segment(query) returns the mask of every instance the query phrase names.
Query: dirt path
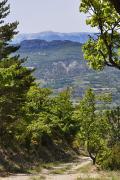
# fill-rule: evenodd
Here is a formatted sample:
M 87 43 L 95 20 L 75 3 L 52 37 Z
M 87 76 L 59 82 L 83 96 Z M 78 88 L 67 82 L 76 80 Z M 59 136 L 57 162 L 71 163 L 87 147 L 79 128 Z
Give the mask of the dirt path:
M 51 180 L 77 180 L 78 177 L 85 178 L 87 178 L 88 175 L 88 173 L 86 177 L 85 173 L 81 173 L 80 174 L 79 169 L 88 165 L 91 163 L 91 159 L 88 157 L 80 157 L 75 161 L 71 163 L 63 163 L 47 169 L 44 168 L 40 173 L 40 174 L 35 175 L 21 174 L 13 175 L 9 177 L 4 178 L 0 178 L 0 180 L 38 180 L 42 179 Z M 98 177 L 98 174 L 94 173 L 90 174 L 89 173 L 89 177 L 95 178 Z

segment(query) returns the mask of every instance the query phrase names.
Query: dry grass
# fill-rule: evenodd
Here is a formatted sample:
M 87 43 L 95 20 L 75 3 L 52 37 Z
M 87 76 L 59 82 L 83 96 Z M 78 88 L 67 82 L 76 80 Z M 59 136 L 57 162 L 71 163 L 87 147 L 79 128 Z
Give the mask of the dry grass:
M 40 175 L 42 176 L 36 177 L 34 177 L 29 180 L 45 180 L 46 178 L 47 177 Z
M 86 165 L 77 169 L 76 168 L 76 172 L 81 173 L 88 173 L 96 171 L 96 167 L 94 165 L 93 167 L 91 163 L 90 163 Z
M 120 180 L 120 171 L 101 171 L 97 169 L 98 168 L 92 165 L 93 164 L 89 164 L 85 166 L 78 169 L 77 168 L 77 172 L 81 174 L 81 177 L 78 177 L 77 180 Z M 96 176 L 98 177 L 95 177 Z
M 68 166 L 57 168 L 59 169 L 54 169 L 54 170 L 50 172 L 53 174 L 63 174 L 70 170 L 71 169 L 71 165 L 68 165 Z

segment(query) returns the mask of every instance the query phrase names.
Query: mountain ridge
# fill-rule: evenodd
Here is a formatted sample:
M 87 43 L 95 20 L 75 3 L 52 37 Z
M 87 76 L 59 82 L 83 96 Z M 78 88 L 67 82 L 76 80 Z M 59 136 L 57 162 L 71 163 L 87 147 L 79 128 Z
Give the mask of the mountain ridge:
M 69 40 L 73 42 L 78 42 L 83 44 L 84 43 L 88 40 L 90 36 L 95 37 L 96 35 L 96 33 L 82 32 L 78 33 L 80 32 L 66 33 L 54 32 L 50 31 L 46 31 L 46 32 L 35 33 L 21 34 L 17 35 L 12 42 L 13 43 L 17 44 L 20 43 L 25 40 L 32 40 L 34 39 L 45 40 L 49 42 L 55 40 L 59 40 L 63 41 L 65 40 Z
M 103 71 L 98 72 L 88 68 L 87 63 L 84 59 L 82 49 L 82 44 L 80 43 L 68 41 L 56 41 L 50 42 L 38 40 L 29 40 L 21 42 L 21 46 L 18 52 L 21 56 L 21 58 L 23 58 L 28 57 L 27 61 L 25 61 L 24 65 L 30 68 L 35 69 L 34 73 L 33 73 L 42 88 L 43 87 L 52 88 L 54 92 L 55 93 L 59 92 L 67 87 L 68 87 L 72 88 L 73 96 L 74 100 L 77 99 L 83 95 L 85 90 L 89 87 L 93 88 L 96 92 L 108 93 L 112 93 L 113 97 L 113 101 L 115 104 L 119 104 L 120 97 L 119 92 L 119 70 L 117 70 L 113 68 L 106 67 Z
M 78 45 L 82 46 L 82 44 L 78 42 L 74 42 L 69 40 L 60 41 L 62 40 L 54 40 L 49 42 L 45 40 L 36 39 L 32 39 L 30 40 L 23 40 L 20 44 L 20 51 L 29 51 L 34 50 L 34 51 L 36 50 L 48 48 L 52 48 L 54 47 L 59 48 L 64 45 L 73 46 L 78 46 Z

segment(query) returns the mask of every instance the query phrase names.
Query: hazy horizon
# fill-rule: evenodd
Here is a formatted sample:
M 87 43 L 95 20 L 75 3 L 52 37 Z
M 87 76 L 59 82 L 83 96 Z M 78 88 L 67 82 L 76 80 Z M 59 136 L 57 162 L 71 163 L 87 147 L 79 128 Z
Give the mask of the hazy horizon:
M 83 33 L 86 34 L 84 33 L 88 34 L 93 33 L 97 33 L 95 31 L 87 32 L 88 31 L 84 32 L 86 31 L 81 32 L 83 31 L 79 32 L 81 31 L 77 32 L 78 31 L 74 32 L 60 32 L 49 30 L 45 31 L 33 32 L 29 32 L 23 33 L 25 32 L 19 33 L 19 35 L 22 34 L 22 35 L 27 34 L 33 34 L 46 33 L 55 33 L 66 34 L 70 34 L 74 33 L 72 34 L 76 33 L 80 33 L 81 34 Z
M 18 28 L 19 34 L 27 34 L 44 32 L 48 31 L 64 33 L 70 33 L 89 32 L 96 32 L 96 29 L 91 28 L 85 24 L 85 20 L 87 16 L 79 12 L 79 10 L 80 0 L 43 0 L 35 0 L 37 1 L 30 0 L 32 1 L 26 0 L 7 0 L 10 4 L 11 8 L 11 12 L 8 18 L 7 17 L 7 21 L 11 22 L 15 21 L 19 21 L 19 24 Z

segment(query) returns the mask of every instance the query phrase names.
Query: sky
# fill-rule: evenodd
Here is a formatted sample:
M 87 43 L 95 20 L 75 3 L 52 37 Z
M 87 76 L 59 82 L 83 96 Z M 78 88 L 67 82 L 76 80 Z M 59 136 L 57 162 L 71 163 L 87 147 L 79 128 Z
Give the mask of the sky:
M 20 22 L 19 23 L 18 29 L 20 33 L 34 33 L 46 31 L 65 32 L 91 32 L 95 30 L 89 27 L 85 24 L 86 15 L 80 13 L 79 10 L 80 0 L 8 0 L 11 6 L 11 12 L 7 21 L 11 22 L 16 20 Z

